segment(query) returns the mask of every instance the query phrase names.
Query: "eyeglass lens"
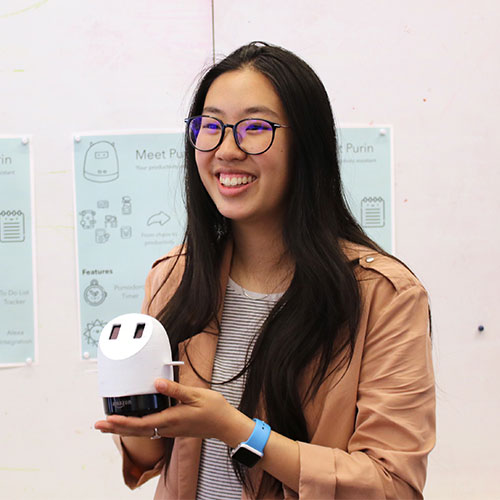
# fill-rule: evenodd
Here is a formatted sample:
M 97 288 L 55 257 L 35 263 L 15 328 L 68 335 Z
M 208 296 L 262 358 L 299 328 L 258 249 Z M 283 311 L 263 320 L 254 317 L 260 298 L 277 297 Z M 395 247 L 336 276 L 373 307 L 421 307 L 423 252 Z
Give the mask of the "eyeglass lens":
M 236 127 L 237 145 L 244 151 L 251 154 L 258 154 L 263 152 L 269 148 L 273 140 L 274 131 L 272 125 L 268 122 L 264 120 L 254 119 L 245 119 L 238 123 Z M 220 144 L 222 135 L 223 127 L 222 123 L 215 118 L 204 116 L 199 116 L 194 118 L 190 121 L 189 128 L 189 133 L 190 141 L 196 149 L 203 151 L 209 151 L 214 149 Z

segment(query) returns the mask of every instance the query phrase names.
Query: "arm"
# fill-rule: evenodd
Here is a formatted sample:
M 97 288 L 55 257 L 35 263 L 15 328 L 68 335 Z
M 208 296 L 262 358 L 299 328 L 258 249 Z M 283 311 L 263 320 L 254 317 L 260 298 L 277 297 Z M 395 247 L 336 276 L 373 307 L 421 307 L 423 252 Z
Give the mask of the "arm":
M 120 438 L 122 447 L 130 459 L 142 472 L 152 468 L 163 458 L 165 451 L 163 440 L 153 440 L 147 437 L 121 436 Z M 101 423 L 101 427 L 95 427 L 102 431 L 105 429 L 105 425 Z
M 397 293 L 387 281 L 382 280 L 376 292 L 376 300 L 380 301 L 370 318 L 361 351 L 354 431 L 348 441 L 345 449 L 323 447 L 313 438 L 312 443 L 300 443 L 300 485 L 298 491 L 301 498 L 421 498 L 426 474 L 427 456 L 434 444 L 435 432 L 435 400 L 430 338 L 428 330 L 428 303 L 426 293 L 420 285 L 412 285 Z M 318 428 L 323 436 L 327 425 L 334 425 L 339 412 L 326 404 Z
M 95 427 L 103 432 L 118 435 L 128 451 L 132 445 L 132 453 L 128 452 L 136 466 L 142 465 L 145 470 L 153 466 L 163 454 L 163 448 L 156 447 L 163 440 L 151 440 L 154 428 L 158 428 L 160 435 L 167 437 L 184 436 L 219 439 L 232 448 L 248 438 L 253 431 L 254 421 L 230 405 L 219 392 L 206 389 L 190 387 L 168 380 L 158 379 L 155 386 L 159 392 L 178 400 L 180 404 L 158 413 L 140 418 L 114 415 L 108 416 L 106 421 L 98 422 Z M 297 442 L 272 431 L 264 451 L 264 457 L 258 465 L 293 489 L 298 488 L 299 451 Z
M 420 286 L 415 285 L 399 293 L 395 293 L 373 321 L 364 341 L 359 379 L 355 427 L 345 450 L 331 445 L 325 437 L 316 443 L 314 435 L 311 443 L 297 443 L 272 431 L 265 449 L 265 455 L 259 465 L 302 498 L 420 498 L 425 478 L 426 458 L 434 443 L 434 390 L 427 320 L 427 300 L 425 292 Z M 220 394 L 210 390 L 184 386 L 175 382 L 158 380 L 157 390 L 176 399 L 181 403 L 160 413 L 141 418 L 109 417 L 112 426 L 106 431 L 124 435 L 151 436 L 155 426 L 163 436 L 194 436 L 203 438 L 214 437 L 233 447 L 250 436 L 254 424 L 250 419 L 228 404 Z M 342 410 L 329 407 L 327 397 L 320 424 L 326 437 Z
M 165 451 L 163 447 L 164 439 L 160 440 L 152 441 L 158 444 L 158 449 L 161 445 L 161 451 L 159 450 L 157 458 L 152 455 L 148 457 L 146 452 L 141 456 L 141 454 L 131 454 L 125 444 L 128 440 L 129 444 L 132 437 L 125 437 L 117 435 L 113 435 L 113 440 L 122 456 L 122 472 L 125 484 L 132 489 L 139 487 L 150 479 L 160 474 L 164 464 L 164 455 Z M 137 446 L 136 451 L 141 448 L 141 441 L 147 450 L 150 439 L 145 437 L 138 437 L 135 446 Z

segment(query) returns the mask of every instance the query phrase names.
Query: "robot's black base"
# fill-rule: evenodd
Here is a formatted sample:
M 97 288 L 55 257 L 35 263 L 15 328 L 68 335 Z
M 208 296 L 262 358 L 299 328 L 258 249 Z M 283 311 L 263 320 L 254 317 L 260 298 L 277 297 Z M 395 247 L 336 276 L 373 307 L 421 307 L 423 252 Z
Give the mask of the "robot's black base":
M 118 397 L 107 397 L 103 398 L 104 410 L 107 415 L 117 414 L 117 415 L 141 417 L 148 414 L 159 412 L 169 407 L 170 407 L 170 398 L 162 394 L 155 393 L 155 394 L 138 395 Z

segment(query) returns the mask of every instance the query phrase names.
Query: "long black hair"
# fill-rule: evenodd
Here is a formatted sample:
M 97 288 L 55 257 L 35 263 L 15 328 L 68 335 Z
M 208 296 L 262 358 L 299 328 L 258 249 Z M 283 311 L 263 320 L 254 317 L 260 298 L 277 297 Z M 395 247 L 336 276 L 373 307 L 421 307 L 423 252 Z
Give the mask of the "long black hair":
M 342 188 L 337 151 L 336 129 L 328 95 L 322 83 L 310 66 L 294 54 L 282 48 L 260 42 L 254 42 L 240 48 L 210 68 L 202 78 L 195 93 L 190 110 L 190 116 L 202 114 L 206 94 L 216 78 L 226 72 L 249 68 L 259 72 L 268 78 L 282 102 L 292 134 L 290 155 L 290 182 L 283 228 L 283 239 L 287 254 L 295 264 L 294 274 L 289 287 L 264 322 L 244 370 L 246 381 L 239 409 L 249 417 L 254 417 L 262 400 L 267 421 L 276 432 L 298 441 L 310 441 L 303 410 L 304 405 L 333 371 L 345 369 L 352 356 L 359 319 L 361 298 L 353 267 L 341 249 L 341 240 L 358 243 L 379 251 L 379 247 L 365 234 L 348 209 Z M 179 343 L 202 331 L 209 323 L 216 320 L 221 305 L 220 282 L 221 261 L 227 241 L 231 238 L 231 222 L 221 215 L 202 184 L 195 160 L 195 152 L 186 135 L 185 146 L 185 182 L 187 213 L 187 227 L 184 240 L 185 268 L 181 282 L 176 292 L 160 313 L 159 318 L 167 329 L 175 355 Z M 314 369 L 304 393 L 300 389 L 305 369 L 314 363 Z M 251 488 L 245 470 L 235 463 L 235 469 L 244 486 Z M 266 474 L 265 481 L 279 487 L 278 482 Z

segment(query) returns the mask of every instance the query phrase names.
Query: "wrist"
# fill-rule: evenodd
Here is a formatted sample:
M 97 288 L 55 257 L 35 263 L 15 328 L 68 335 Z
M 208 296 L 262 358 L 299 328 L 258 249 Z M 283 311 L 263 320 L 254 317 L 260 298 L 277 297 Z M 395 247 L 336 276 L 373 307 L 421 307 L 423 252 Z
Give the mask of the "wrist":
M 271 427 L 266 423 L 256 418 L 252 420 L 255 422 L 253 431 L 249 438 L 245 441 L 240 442 L 238 446 L 231 452 L 231 457 L 238 462 L 247 467 L 250 468 L 256 465 L 264 456 L 264 449 L 266 446 L 271 433 Z
M 231 407 L 232 411 L 230 417 L 227 421 L 225 427 L 221 431 L 219 439 L 225 443 L 231 448 L 235 448 L 239 443 L 246 440 L 251 434 L 255 426 L 255 422 L 235 408 Z

